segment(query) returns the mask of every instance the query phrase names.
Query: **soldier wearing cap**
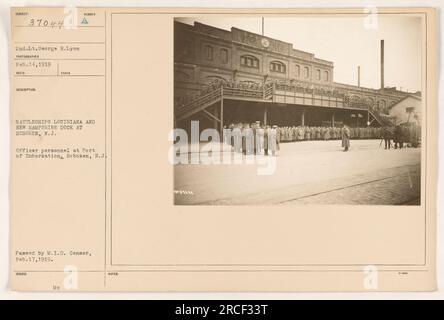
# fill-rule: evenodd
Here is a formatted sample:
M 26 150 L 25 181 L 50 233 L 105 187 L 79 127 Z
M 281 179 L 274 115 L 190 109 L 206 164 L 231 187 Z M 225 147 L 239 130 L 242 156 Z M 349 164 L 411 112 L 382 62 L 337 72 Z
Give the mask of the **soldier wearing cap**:
M 315 127 L 311 127 L 310 129 L 311 135 L 311 140 L 316 140 L 316 131 Z
M 263 127 L 262 126 L 261 127 L 259 122 L 257 122 L 257 130 L 256 128 L 257 141 L 258 145 L 256 146 L 257 150 L 257 154 L 263 154 L 264 150 L 264 137 L 265 131 Z
M 251 146 L 251 152 L 252 154 L 256 154 L 257 140 L 256 132 L 257 130 L 257 124 L 258 123 L 254 122 L 252 123 L 251 124 L 251 136 L 252 142 L 251 140 L 252 145 Z
M 390 149 L 391 143 L 391 132 L 390 130 L 387 126 L 383 128 L 383 132 L 382 137 L 384 139 L 385 145 L 385 149 Z
M 397 125 L 395 128 L 394 133 L 394 137 L 395 149 L 401 149 L 403 148 L 403 144 L 402 129 L 400 125 Z
M 351 132 L 349 128 L 344 124 L 343 123 L 343 127 L 341 132 L 342 138 L 342 147 L 344 148 L 344 152 L 348 151 L 350 147 L 350 132 Z
M 309 141 L 310 139 L 311 131 L 309 127 L 305 127 L 304 129 L 305 135 L 305 140 Z
M 269 138 L 268 140 L 269 134 L 270 126 L 266 125 L 264 129 L 264 154 L 267 155 L 268 155 L 269 145 Z
M 304 127 L 299 126 L 298 129 L 298 140 L 300 141 L 304 140 L 304 134 L 305 136 Z
M 234 151 L 240 153 L 242 150 L 242 125 L 243 124 L 239 123 L 234 128 L 232 132 L 233 139 L 234 143 Z
M 273 125 L 272 129 L 269 130 L 268 139 L 269 146 L 268 147 L 269 151 L 271 151 L 272 155 L 275 156 L 277 152 L 278 149 L 279 151 L 279 130 L 277 126 L 275 125 Z

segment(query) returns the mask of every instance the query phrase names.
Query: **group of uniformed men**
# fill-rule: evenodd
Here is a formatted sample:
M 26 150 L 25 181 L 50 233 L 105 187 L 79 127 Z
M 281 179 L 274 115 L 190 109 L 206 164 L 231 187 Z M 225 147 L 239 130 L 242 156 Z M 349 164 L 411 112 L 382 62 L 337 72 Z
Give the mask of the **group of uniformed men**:
M 360 130 L 365 128 L 350 128 L 343 125 L 343 128 L 333 127 L 311 127 L 307 126 L 281 127 L 276 126 L 262 125 L 258 121 L 250 124 L 246 123 L 231 124 L 228 128 L 224 126 L 223 138 L 225 143 L 230 144 L 235 152 L 242 153 L 247 155 L 252 154 L 276 155 L 281 142 L 285 142 L 309 140 L 334 140 L 346 138 L 348 147 L 350 138 L 375 138 L 377 133 L 371 130 Z
M 418 147 L 420 143 L 421 137 L 421 127 L 413 123 L 403 123 L 405 124 L 400 124 L 393 127 L 389 127 L 387 126 L 383 128 L 382 137 L 385 143 L 385 149 L 390 149 L 392 146 L 392 139 L 394 144 L 394 149 L 402 149 L 405 145 L 409 145 L 413 147 Z
M 279 130 L 277 126 L 260 125 L 260 122 L 250 123 L 252 124 L 245 123 L 233 124 L 229 126 L 229 128 L 224 127 L 224 142 L 231 145 L 235 152 L 242 153 L 248 155 L 255 154 L 272 155 L 276 155 L 279 148 L 280 137 Z
M 337 140 L 342 139 L 342 133 L 340 127 L 311 126 L 286 126 L 279 128 L 281 142 L 288 142 L 314 140 Z M 381 137 L 381 128 L 371 127 L 357 127 L 353 128 L 349 127 L 350 135 L 350 139 L 377 139 Z
M 395 144 L 395 148 L 403 148 L 404 144 L 408 142 L 415 147 L 419 144 L 420 138 L 420 128 L 417 126 L 399 125 L 395 127 L 386 127 L 382 128 L 376 127 L 350 127 L 343 125 L 342 128 L 336 127 L 304 126 L 288 126 L 280 127 L 276 126 L 262 125 L 258 121 L 250 124 L 246 123 L 231 124 L 228 128 L 224 126 L 224 141 L 232 146 L 235 152 L 242 153 L 247 155 L 252 154 L 276 155 L 279 148 L 279 144 L 283 142 L 322 140 L 342 140 L 342 147 L 344 147 L 344 151 L 348 151 L 350 146 L 350 139 L 385 139 L 385 149 L 390 149 L 392 138 Z

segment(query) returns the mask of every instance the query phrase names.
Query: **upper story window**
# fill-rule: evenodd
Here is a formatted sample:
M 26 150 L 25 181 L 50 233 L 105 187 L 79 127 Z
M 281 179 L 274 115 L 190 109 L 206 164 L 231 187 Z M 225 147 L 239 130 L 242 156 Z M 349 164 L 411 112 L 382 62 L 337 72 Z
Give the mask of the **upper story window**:
M 387 105 L 385 100 L 381 100 L 378 102 L 379 108 L 380 110 L 384 110 L 386 109 L 386 105 Z
M 221 49 L 220 50 L 220 58 L 221 62 L 225 64 L 228 63 L 228 50 L 223 48 Z
M 282 73 L 285 73 L 286 71 L 286 66 L 282 62 L 276 61 L 274 61 L 270 63 L 270 71 Z
M 310 76 L 309 67 L 305 66 L 307 67 L 304 67 L 304 76 L 305 78 L 309 78 Z
M 204 56 L 206 60 L 212 61 L 213 59 L 213 49 L 210 45 L 206 45 L 204 48 Z
M 329 81 L 329 72 L 328 71 L 324 71 L 324 81 Z
M 318 69 L 316 69 L 316 80 L 321 80 L 321 71 Z
M 190 41 L 184 41 L 182 45 L 183 45 L 183 55 L 188 56 L 189 56 L 191 52 L 192 42 Z
M 248 55 L 243 55 L 245 56 L 241 56 L 240 61 L 241 66 L 253 68 L 259 68 L 259 61 L 256 57 Z
M 295 67 L 295 75 L 296 77 L 300 77 L 300 67 L 301 66 L 297 65 Z

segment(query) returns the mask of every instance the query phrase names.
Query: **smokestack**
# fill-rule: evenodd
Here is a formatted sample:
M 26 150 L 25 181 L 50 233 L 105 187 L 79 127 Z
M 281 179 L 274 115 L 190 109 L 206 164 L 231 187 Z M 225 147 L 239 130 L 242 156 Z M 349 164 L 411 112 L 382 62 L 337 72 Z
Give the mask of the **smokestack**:
M 380 72 L 381 76 L 381 89 L 384 89 L 384 40 L 381 40 L 381 45 L 380 51 L 381 49 L 380 56 L 381 62 L 380 68 L 381 68 Z
M 262 36 L 264 36 L 264 17 L 262 17 Z
M 358 66 L 358 87 L 360 87 L 360 66 Z

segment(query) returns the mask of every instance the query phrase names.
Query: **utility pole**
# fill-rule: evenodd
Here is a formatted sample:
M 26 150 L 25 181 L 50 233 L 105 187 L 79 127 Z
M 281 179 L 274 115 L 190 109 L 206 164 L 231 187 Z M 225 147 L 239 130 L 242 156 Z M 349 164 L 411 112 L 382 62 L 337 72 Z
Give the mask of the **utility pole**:
M 382 39 L 380 43 L 380 67 L 381 85 L 381 89 L 384 89 L 385 84 L 384 83 L 384 40 Z
M 264 36 L 264 17 L 260 18 L 262 19 L 262 36 Z

